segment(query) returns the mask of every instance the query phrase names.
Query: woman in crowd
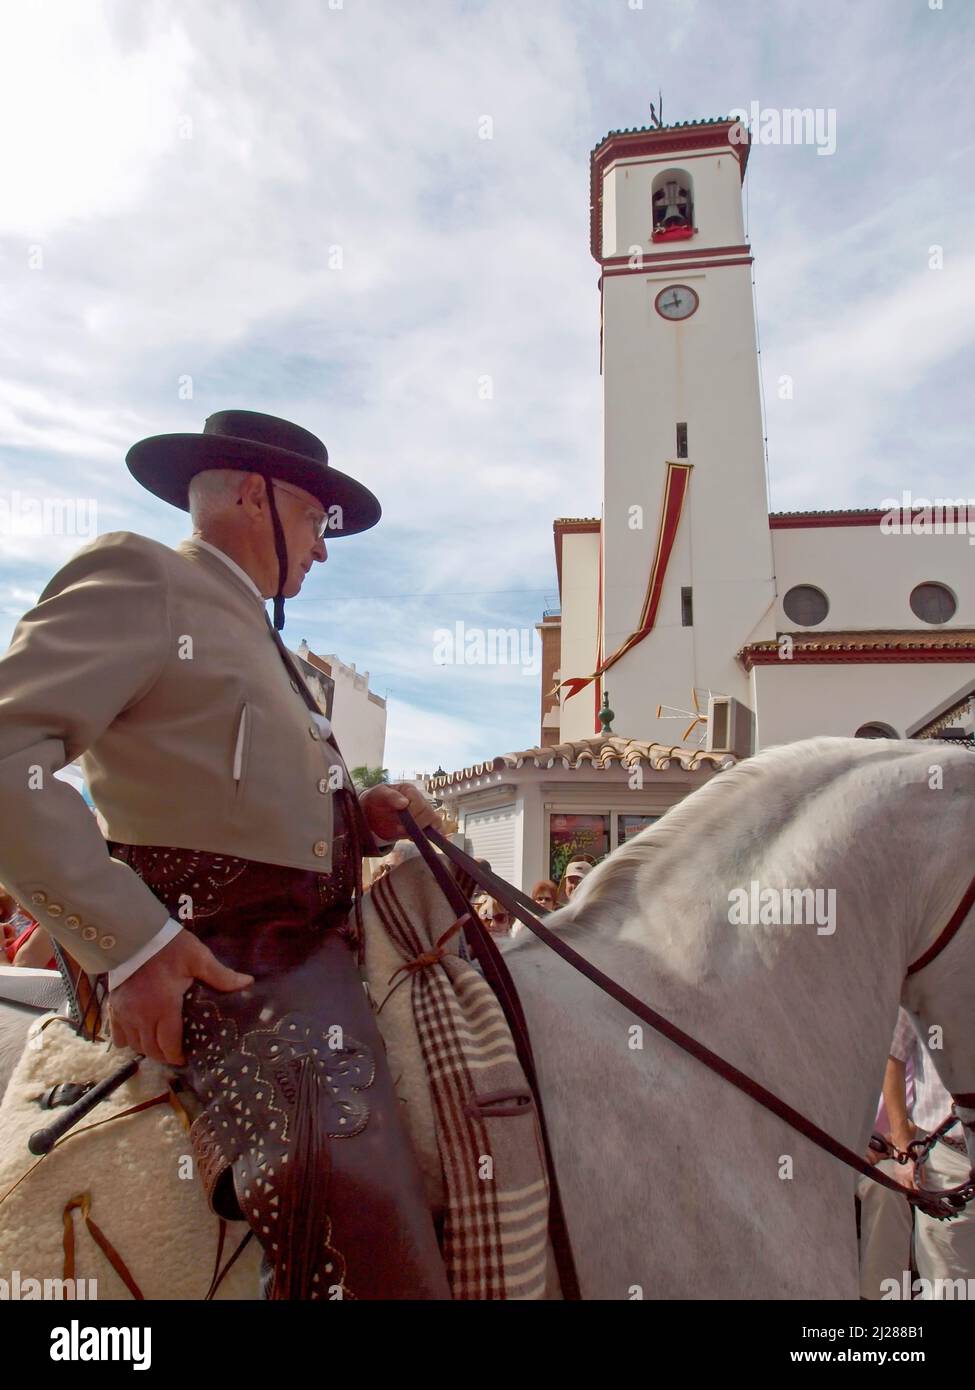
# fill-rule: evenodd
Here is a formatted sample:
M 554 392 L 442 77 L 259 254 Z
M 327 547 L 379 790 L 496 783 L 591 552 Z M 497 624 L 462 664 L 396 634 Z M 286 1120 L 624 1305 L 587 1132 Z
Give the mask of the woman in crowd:
M 532 900 L 543 914 L 553 911 L 557 907 L 558 887 L 550 878 L 537 882 L 531 892 Z

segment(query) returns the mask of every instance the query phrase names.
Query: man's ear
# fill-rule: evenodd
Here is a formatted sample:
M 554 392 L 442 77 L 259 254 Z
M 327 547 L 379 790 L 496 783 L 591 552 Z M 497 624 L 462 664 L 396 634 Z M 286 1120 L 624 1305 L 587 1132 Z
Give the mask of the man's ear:
M 263 510 L 268 494 L 268 484 L 261 474 L 255 473 L 245 474 L 240 494 L 237 500 L 238 505 L 242 505 L 245 501 L 249 504 L 256 506 L 259 510 Z

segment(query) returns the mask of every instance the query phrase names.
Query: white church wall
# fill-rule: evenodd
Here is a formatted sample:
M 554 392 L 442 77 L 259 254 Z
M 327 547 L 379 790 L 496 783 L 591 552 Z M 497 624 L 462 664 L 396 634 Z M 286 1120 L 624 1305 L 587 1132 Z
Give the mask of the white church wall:
M 657 703 L 686 708 L 692 685 L 745 699 L 748 681 L 734 658 L 742 644 L 774 636 L 772 568 L 750 283 L 747 265 L 699 271 L 608 279 L 605 290 L 605 513 L 607 534 L 605 600 L 606 650 L 611 652 L 637 627 L 656 543 L 667 461 L 676 458 L 676 423 L 687 423 L 690 484 L 654 631 L 607 678 L 619 728 L 629 736 L 674 739 L 674 725 L 659 725 L 653 716 Z M 664 322 L 654 308 L 654 297 L 667 283 L 688 283 L 701 297 L 698 311 L 684 323 Z M 693 626 L 681 627 L 681 587 L 692 589 Z M 642 526 L 632 525 L 634 505 L 642 509 Z
M 885 536 L 878 526 L 821 526 L 770 529 L 750 264 L 733 264 L 744 237 L 739 163 L 734 150 L 707 129 L 620 136 L 618 151 L 660 149 L 659 154 L 613 159 L 601 177 L 602 256 L 629 259 L 637 247 L 654 261 L 603 266 L 604 517 L 603 656 L 608 658 L 638 627 L 657 539 L 668 462 L 678 457 L 678 424 L 685 425 L 690 480 L 654 627 L 604 678 L 619 735 L 678 743 L 688 720 L 656 719 L 657 704 L 690 711 L 693 689 L 737 697 L 758 715 L 758 746 L 825 733 L 851 735 L 866 722 L 890 725 L 900 736 L 932 715 L 974 673 L 971 662 L 844 663 L 762 666 L 746 674 L 736 654 L 744 647 L 802 627 L 784 613 L 782 599 L 795 585 L 810 584 L 826 593 L 831 610 L 810 632 L 909 630 L 931 634 L 975 626 L 969 536 Z M 595 663 L 596 536 L 567 537 L 563 553 L 562 678 L 590 673 Z M 693 235 L 684 240 L 651 242 L 653 179 L 672 168 L 693 195 Z M 943 584 L 957 597 L 957 610 L 948 624 L 926 624 L 910 610 L 910 591 L 924 581 Z M 562 705 L 562 738 L 575 739 L 593 734 L 593 693 L 588 689 Z M 685 318 L 663 318 L 654 301 L 667 286 L 686 286 L 699 299 L 684 294 Z M 686 624 L 682 590 L 689 591 L 693 614 Z
M 561 599 L 562 610 L 560 679 L 588 675 L 595 669 L 598 637 L 597 627 L 599 536 L 594 532 L 568 532 L 562 536 L 562 576 Z M 563 742 L 588 737 L 594 733 L 594 697 L 591 686 L 562 704 L 560 737 Z
M 777 623 L 780 631 L 799 630 L 801 626 L 788 619 L 782 608 L 782 598 L 795 585 L 810 584 L 824 591 L 831 608 L 819 628 L 826 631 L 885 629 L 924 630 L 934 633 L 955 627 L 975 627 L 975 584 L 972 579 L 974 554 L 967 535 L 885 535 L 873 526 L 824 527 L 773 529 L 772 539 L 778 585 Z M 912 589 L 922 582 L 940 582 L 953 591 L 959 603 L 952 622 L 934 626 L 915 617 L 909 602 Z
M 863 724 L 878 722 L 890 726 L 898 737 L 944 699 L 947 694 L 973 681 L 972 663 L 835 663 L 790 667 L 786 661 L 772 665 L 756 666 L 751 673 L 753 689 L 748 702 L 757 712 L 756 745 L 760 748 L 824 734 L 852 737 Z

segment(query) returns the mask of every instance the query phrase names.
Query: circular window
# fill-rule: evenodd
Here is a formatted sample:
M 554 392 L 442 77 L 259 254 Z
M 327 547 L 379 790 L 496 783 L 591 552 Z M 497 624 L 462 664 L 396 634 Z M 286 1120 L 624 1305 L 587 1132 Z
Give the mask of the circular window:
M 783 600 L 783 608 L 788 618 L 797 625 L 805 627 L 819 625 L 826 617 L 829 610 L 829 603 L 824 593 L 816 587 L 809 585 L 798 585 L 788 591 Z
M 870 722 L 857 729 L 855 737 L 860 738 L 896 738 L 898 734 L 889 726 L 879 722 Z
M 922 621 L 931 624 L 939 624 L 949 621 L 955 614 L 957 607 L 956 597 L 945 585 L 934 582 L 926 582 L 915 587 L 910 596 L 910 607 L 915 616 Z

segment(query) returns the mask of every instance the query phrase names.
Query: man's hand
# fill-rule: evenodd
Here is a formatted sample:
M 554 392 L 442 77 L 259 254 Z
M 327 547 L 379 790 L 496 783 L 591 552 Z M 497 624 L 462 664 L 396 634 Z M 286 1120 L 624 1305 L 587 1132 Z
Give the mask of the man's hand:
M 409 783 L 380 784 L 368 789 L 360 795 L 359 800 L 371 832 L 380 843 L 386 843 L 402 837 L 403 827 L 398 813 L 405 809 L 410 812 L 421 829 L 439 824 L 439 818 L 432 804 L 416 787 Z
M 197 979 L 214 988 L 226 992 L 242 989 L 253 983 L 253 977 L 227 968 L 193 933 L 184 929 L 109 995 L 113 1043 L 119 1047 L 129 1047 L 156 1061 L 171 1065 L 183 1065 L 183 997 Z

